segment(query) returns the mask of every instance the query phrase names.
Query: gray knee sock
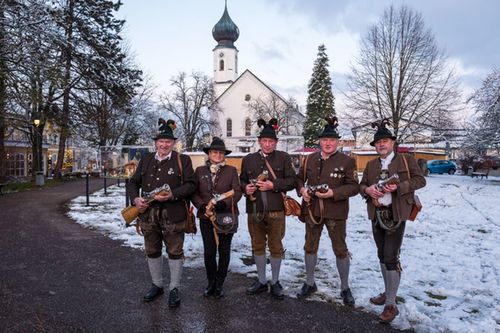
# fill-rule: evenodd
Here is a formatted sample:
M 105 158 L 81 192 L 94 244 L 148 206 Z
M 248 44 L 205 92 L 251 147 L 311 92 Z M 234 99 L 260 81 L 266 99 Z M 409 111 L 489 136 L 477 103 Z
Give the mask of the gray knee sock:
M 147 258 L 148 265 L 150 273 L 152 279 L 152 283 L 161 288 L 163 287 L 163 257 L 161 256 L 157 258 Z
M 315 268 L 315 267 L 317 263 L 317 254 L 310 254 L 306 253 L 305 256 L 306 277 L 306 282 L 309 286 L 313 286 L 315 282 L 314 276 Z
M 183 259 L 169 259 L 170 277 L 170 281 L 169 290 L 171 290 L 175 288 L 179 288 L 182 274 L 183 263 Z
M 385 264 L 384 263 L 380 263 L 380 267 L 382 276 L 383 278 L 385 290 L 383 291 L 387 293 L 387 269 Z
M 345 290 L 345 289 L 349 288 L 348 279 L 349 273 L 350 261 L 349 257 L 347 257 L 342 259 L 336 258 L 336 263 L 340 278 L 341 282 L 341 290 Z
M 267 283 L 266 274 L 266 256 L 264 255 L 256 255 L 254 256 L 257 269 L 258 276 L 259 282 L 263 284 Z
M 395 270 L 388 270 L 386 274 L 387 274 L 387 283 L 386 300 L 385 304 L 388 305 L 395 305 L 396 303 L 396 297 L 400 281 L 401 273 Z
M 271 284 L 275 285 L 274 284 L 279 281 L 280 268 L 282 259 L 280 258 L 272 258 L 271 256 L 270 260 L 272 272 L 272 280 Z

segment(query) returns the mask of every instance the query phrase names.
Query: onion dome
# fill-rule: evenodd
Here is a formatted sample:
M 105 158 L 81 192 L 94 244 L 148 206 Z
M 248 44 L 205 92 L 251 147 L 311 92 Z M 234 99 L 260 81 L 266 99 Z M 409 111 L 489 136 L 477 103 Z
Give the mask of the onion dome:
M 233 43 L 238 39 L 239 35 L 239 30 L 235 23 L 233 22 L 228 13 L 227 8 L 227 4 L 226 2 L 224 12 L 222 16 L 218 22 L 214 25 L 212 32 L 213 37 L 218 43 L 217 47 L 226 47 L 235 48 Z

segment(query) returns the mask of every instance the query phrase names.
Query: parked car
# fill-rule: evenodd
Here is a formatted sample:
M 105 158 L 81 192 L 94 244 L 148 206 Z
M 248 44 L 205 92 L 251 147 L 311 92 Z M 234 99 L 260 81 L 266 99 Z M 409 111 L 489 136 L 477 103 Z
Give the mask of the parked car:
M 429 173 L 435 173 L 442 174 L 444 173 L 453 174 L 455 173 L 457 169 L 457 165 L 453 162 L 448 160 L 431 160 L 427 162 L 427 168 Z
M 474 170 L 481 169 L 492 169 L 496 170 L 500 165 L 500 157 L 496 156 L 483 156 L 475 158 L 474 157 L 473 163 Z

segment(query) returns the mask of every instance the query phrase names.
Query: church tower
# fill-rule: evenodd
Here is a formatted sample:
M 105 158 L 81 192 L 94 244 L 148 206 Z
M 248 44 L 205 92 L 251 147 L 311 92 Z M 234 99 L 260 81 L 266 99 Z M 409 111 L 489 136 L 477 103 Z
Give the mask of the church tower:
M 213 50 L 214 80 L 214 84 L 215 96 L 218 97 L 238 78 L 238 51 L 234 44 L 234 42 L 239 38 L 239 30 L 235 23 L 231 19 L 227 10 L 227 0 L 226 2 L 224 12 L 220 19 L 213 28 L 212 33 L 213 37 L 218 43 Z

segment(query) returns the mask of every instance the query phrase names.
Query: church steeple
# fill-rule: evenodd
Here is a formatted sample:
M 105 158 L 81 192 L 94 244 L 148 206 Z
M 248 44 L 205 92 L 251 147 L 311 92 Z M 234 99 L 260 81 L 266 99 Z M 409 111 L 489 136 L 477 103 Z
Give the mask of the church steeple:
M 227 1 L 226 1 L 223 15 L 213 28 L 212 33 L 213 38 L 219 43 L 216 48 L 221 47 L 235 48 L 233 43 L 238 39 L 239 35 L 239 30 L 235 23 L 231 19 L 227 10 Z
M 219 21 L 214 26 L 212 30 L 212 36 L 218 43 L 213 50 L 214 80 L 214 86 L 216 97 L 220 96 L 238 77 L 238 51 L 234 44 L 234 42 L 239 38 L 239 29 L 230 17 L 227 8 L 227 0 L 226 0 L 223 14 Z

